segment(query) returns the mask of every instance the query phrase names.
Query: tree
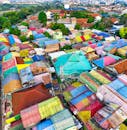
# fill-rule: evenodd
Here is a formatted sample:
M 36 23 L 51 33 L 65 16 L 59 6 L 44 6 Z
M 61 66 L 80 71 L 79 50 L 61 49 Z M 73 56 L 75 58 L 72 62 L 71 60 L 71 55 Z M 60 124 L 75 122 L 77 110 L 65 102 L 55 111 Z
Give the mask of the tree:
M 8 20 L 2 24 L 2 29 L 8 28 L 8 30 L 11 26 L 11 24 L 9 20 Z
M 29 39 L 30 41 L 34 40 L 34 36 L 32 35 L 30 35 Z
M 57 22 L 59 18 L 59 16 L 56 12 L 53 17 L 55 22 L 57 23 Z
M 41 11 L 38 16 L 39 21 L 44 25 L 42 26 L 46 26 L 47 22 L 47 17 L 44 11 Z
M 64 27 L 66 28 L 62 28 L 61 30 L 64 36 L 65 35 L 69 35 L 69 31 L 70 32 L 68 28 Z
M 26 22 L 22 22 L 21 25 L 29 27 L 29 24 Z
M 72 11 L 70 15 L 71 17 L 82 18 L 87 18 L 88 16 L 88 12 L 86 11 L 74 11 L 73 12 Z
M 72 46 L 70 45 L 66 45 L 60 49 L 61 51 L 68 50 L 72 49 Z
M 70 31 L 69 30 L 64 24 L 56 23 L 52 23 L 50 27 L 51 29 L 55 30 L 60 29 L 63 34 L 64 35 L 68 35 Z
M 19 37 L 22 42 L 24 42 L 28 40 L 26 36 L 24 35 L 22 35 Z
M 53 37 L 47 32 L 42 33 L 47 37 L 49 38 Z
M 103 22 L 105 24 L 105 28 L 111 28 L 113 24 L 110 19 L 111 18 L 102 18 L 101 22 L 102 20 L 102 24 Z
M 95 18 L 89 15 L 88 18 L 88 23 L 90 23 L 94 22 L 95 19 L 93 19 Z
M 83 29 L 82 28 L 80 24 L 76 24 L 75 27 L 75 29 L 79 30 Z
M 119 34 L 122 38 L 127 38 L 127 27 L 124 27 L 120 29 Z
M 105 31 L 106 27 L 105 23 L 101 21 L 96 22 L 91 28 L 93 29 L 102 30 L 100 31 Z
M 17 28 L 10 28 L 10 34 L 13 34 L 19 36 L 21 35 L 21 31 Z
M 1 31 L 6 28 L 10 28 L 11 27 L 11 23 L 9 19 L 5 17 L 1 16 L 0 19 L 0 27 Z
M 127 26 L 127 14 L 125 14 L 121 16 L 120 19 L 120 24 L 125 24 L 123 25 Z

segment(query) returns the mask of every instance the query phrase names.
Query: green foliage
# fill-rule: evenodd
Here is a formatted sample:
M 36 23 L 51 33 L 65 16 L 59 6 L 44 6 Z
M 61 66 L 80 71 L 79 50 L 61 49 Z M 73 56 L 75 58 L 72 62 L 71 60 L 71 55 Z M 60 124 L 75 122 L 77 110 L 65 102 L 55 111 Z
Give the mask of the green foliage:
M 47 17 L 44 11 L 41 11 L 38 16 L 39 21 L 44 25 L 42 26 L 46 26 L 47 22 Z
M 70 45 L 66 45 L 60 49 L 61 51 L 68 50 L 72 49 L 72 46 Z
M 120 23 L 125 25 L 126 27 L 127 25 L 127 14 L 125 14 L 121 16 L 120 19 Z
M 70 15 L 71 17 L 82 18 L 88 18 L 88 23 L 90 23 L 94 22 L 95 18 L 94 20 L 94 16 L 93 18 L 89 13 L 90 12 L 84 11 L 73 11 L 73 13 L 72 11 Z
M 30 7 L 25 8 L 21 8 L 21 10 L 17 11 L 12 11 L 4 13 L 3 12 L 3 16 L 0 17 L 0 29 L 2 29 L 3 30 L 6 26 L 6 28 L 10 28 L 12 24 L 13 25 L 14 25 L 20 22 L 25 19 L 26 19 L 27 16 L 34 13 L 38 12 L 40 9 L 40 7 L 36 6 L 38 7 L 32 6 Z M 28 26 L 28 24 L 24 24 L 24 21 L 23 24 L 24 25 Z
M 52 38 L 52 36 L 47 32 L 42 33 L 47 37 L 50 38 Z
M 59 18 L 59 16 L 56 12 L 53 17 L 55 22 L 57 23 L 57 22 Z
M 93 29 L 93 28 L 98 30 L 105 31 L 106 29 L 111 27 L 112 25 L 112 21 L 111 23 L 110 19 L 106 18 L 102 18 L 102 20 L 95 23 L 91 28 Z
M 21 35 L 21 31 L 17 28 L 10 28 L 10 34 L 13 34 L 19 36 Z
M 57 23 L 52 23 L 51 25 L 51 29 L 55 30 L 60 29 L 63 34 L 64 35 L 68 35 L 70 31 L 68 30 L 70 29 L 66 28 L 67 27 L 63 24 Z
M 93 18 L 95 17 L 89 16 L 88 17 L 88 23 L 90 23 L 94 22 L 95 19 Z
M 76 24 L 75 27 L 75 29 L 79 30 L 83 29 L 82 28 L 80 24 Z
M 73 12 L 72 11 L 70 15 L 71 17 L 82 18 L 87 18 L 88 16 L 88 12 L 84 11 L 74 11 Z
M 117 52 L 116 51 L 115 55 L 121 57 L 122 59 L 126 59 L 127 57 L 122 55 Z
M 30 35 L 29 39 L 30 41 L 34 40 L 34 36 L 32 35 Z
M 29 24 L 26 22 L 22 22 L 21 25 L 29 27 Z
M 106 27 L 104 23 L 101 21 L 96 22 L 91 28 L 93 29 L 102 30 L 100 31 L 105 31 Z
M 24 35 L 22 35 L 19 37 L 22 42 L 28 41 L 27 37 Z
M 127 27 L 124 27 L 120 29 L 119 33 L 120 37 L 125 38 L 127 38 Z
M 4 17 L 1 16 L 0 19 L 0 27 L 1 31 L 5 29 L 6 28 L 8 28 L 8 30 L 11 26 L 10 20 L 8 18 Z

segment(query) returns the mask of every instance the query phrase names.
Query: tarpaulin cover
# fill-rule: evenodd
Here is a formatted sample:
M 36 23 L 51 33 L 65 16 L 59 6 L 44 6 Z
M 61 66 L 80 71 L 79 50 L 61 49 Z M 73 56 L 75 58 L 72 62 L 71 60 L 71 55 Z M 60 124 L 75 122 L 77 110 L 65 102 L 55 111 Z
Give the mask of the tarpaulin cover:
M 18 46 L 21 50 L 24 49 L 29 49 L 33 48 L 31 45 L 27 44 L 21 44 L 17 43 L 16 46 Z
M 16 43 L 21 43 L 20 39 L 15 35 L 9 35 L 8 38 L 11 45 L 15 44 Z
M 35 75 L 47 72 L 48 71 L 47 67 L 45 63 L 41 61 L 37 62 L 34 62 L 34 63 L 30 65 L 31 70 L 33 74 L 34 75 Z
M 27 87 L 29 87 L 33 85 L 34 83 L 34 78 L 31 70 L 30 67 L 27 67 L 25 68 L 21 70 L 20 69 L 20 74 L 19 74 L 21 79 L 22 85 L 24 88 Z
M 104 32 L 101 32 L 96 34 L 99 36 L 103 36 L 104 38 L 112 36 L 108 33 Z
M 42 38 L 46 37 L 42 34 L 38 34 L 40 33 L 34 35 L 34 39 Z
M 18 71 L 16 66 L 16 62 L 15 59 L 12 59 L 8 60 L 4 62 L 2 62 L 2 70 L 4 77 L 5 78 L 7 78 L 5 77 L 11 73 L 17 73 Z
M 106 101 L 115 103 L 119 105 L 120 107 L 121 105 L 122 111 L 123 109 L 126 114 L 127 112 L 127 104 L 125 100 L 125 98 L 123 98 L 121 99 L 119 95 L 118 97 L 118 92 L 117 94 L 115 90 L 114 92 L 109 89 L 110 87 L 106 85 L 104 85 L 100 87 L 99 86 L 98 90 L 97 94 L 96 94 L 99 99 L 102 100 L 104 99 Z
M 34 43 L 35 43 L 41 47 L 44 47 L 44 42 L 50 40 L 49 38 L 45 37 L 44 38 L 40 38 L 32 41 Z
M 41 114 L 41 119 L 43 119 L 48 118 L 48 117 L 53 115 L 61 111 L 62 109 L 63 111 L 63 106 L 59 98 L 58 97 L 55 97 L 51 98 L 45 101 L 38 104 L 39 110 L 40 116 Z
M 109 84 L 109 88 L 110 87 L 116 91 L 116 93 L 119 93 L 123 98 L 127 98 L 127 87 L 121 80 L 117 79 L 115 80 Z M 127 77 L 127 76 L 126 75 L 126 77 Z
M 71 91 L 70 92 L 73 97 L 76 97 L 84 92 L 88 90 L 85 86 L 81 86 L 76 88 Z
M 25 128 L 30 127 L 38 123 L 41 119 L 38 108 L 38 105 L 34 105 L 30 107 L 21 111 L 20 113 L 23 125 Z
M 21 70 L 31 65 L 29 64 L 18 64 L 16 65 L 18 72 L 19 74 Z
M 9 53 L 9 47 L 7 46 L 2 42 L 0 42 L 0 56 L 2 57 L 8 53 Z
M 94 95 L 90 95 L 92 96 L 87 96 L 89 97 L 85 98 L 79 102 L 80 103 L 75 104 L 75 106 L 78 111 L 82 111 L 84 109 L 88 106 L 90 105 L 97 100 L 96 96 Z
M 88 97 L 89 95 L 90 97 L 93 93 L 89 90 L 84 93 L 75 98 L 71 100 L 71 103 L 75 105 L 76 104 L 80 102 L 82 100 Z
M 99 110 L 103 107 L 103 104 L 98 100 L 97 100 L 83 110 L 87 111 L 91 111 L 91 116 L 92 116 Z
M 51 96 L 48 91 L 49 90 L 46 90 L 43 84 L 39 84 L 41 85 L 38 85 L 34 87 L 28 89 L 13 93 L 12 96 L 12 102 L 14 114 L 19 114 L 19 112 L 25 108 L 29 107 L 30 106 L 38 103 L 47 99 L 51 97 Z
M 88 85 L 88 88 L 94 92 L 96 92 L 98 87 L 100 86 L 100 83 L 97 81 L 96 81 L 94 77 L 90 76 L 90 74 L 86 73 L 82 73 L 80 76 L 80 80 L 84 83 Z
M 119 74 L 124 73 L 127 71 L 127 59 L 123 60 L 113 65 L 112 65 Z
M 3 61 L 11 60 L 11 59 L 16 57 L 20 57 L 20 54 L 16 52 L 11 52 L 7 54 L 3 57 Z
M 76 53 L 71 53 L 63 55 L 59 57 L 58 58 L 54 64 L 56 69 L 56 72 L 60 75 L 61 73 L 60 72 L 62 71 L 62 74 L 66 75 L 75 74 L 79 74 L 85 71 L 87 71 L 91 70 L 91 66 L 89 62 L 85 56 L 84 56 L 83 52 L 74 52 Z
M 53 44 L 58 44 L 59 42 L 59 40 L 52 40 L 54 39 L 46 41 L 44 43 L 45 46 Z
M 53 128 L 53 126 L 52 126 L 54 124 L 52 122 L 50 119 L 47 119 L 48 120 L 43 121 L 36 125 L 36 129 L 35 130 L 42 130 L 48 128 L 52 126 L 52 129 L 50 128 L 50 130 L 56 130 Z M 34 129 L 33 130 L 34 130 Z
M 50 117 L 52 118 L 50 118 L 53 123 L 61 122 L 61 121 L 65 120 L 70 117 L 72 117 L 72 115 L 69 111 L 68 109 L 65 109 L 61 111 L 52 116 Z
M 41 61 L 45 60 L 44 56 L 40 55 L 34 55 L 32 58 L 34 62 Z
M 34 78 L 35 84 L 44 83 L 46 85 L 51 83 L 51 75 L 48 73 L 44 73 L 34 76 Z
M 103 68 L 106 66 L 107 66 L 116 62 L 116 59 L 111 56 L 106 56 L 104 57 L 103 57 L 99 59 L 93 61 L 93 63 L 97 65 L 98 67 Z
M 105 77 L 101 74 L 94 70 L 92 70 L 91 72 L 90 70 L 90 74 L 95 78 L 101 82 L 103 84 L 107 84 L 111 82 L 108 78 Z
M 127 85 L 127 76 L 124 74 L 120 75 L 119 74 L 118 78 L 120 81 L 126 85 Z
M 22 87 L 19 77 L 17 73 L 13 73 L 9 74 L 3 81 L 2 79 L 2 86 L 5 94 L 13 92 L 22 88 Z
M 4 45 L 9 46 L 10 46 L 9 42 L 6 36 L 7 35 L 1 34 L 0 35 L 0 44 L 2 42 Z
M 50 44 L 46 46 L 45 52 L 47 53 L 54 52 L 59 50 L 59 44 L 58 43 L 56 44 Z

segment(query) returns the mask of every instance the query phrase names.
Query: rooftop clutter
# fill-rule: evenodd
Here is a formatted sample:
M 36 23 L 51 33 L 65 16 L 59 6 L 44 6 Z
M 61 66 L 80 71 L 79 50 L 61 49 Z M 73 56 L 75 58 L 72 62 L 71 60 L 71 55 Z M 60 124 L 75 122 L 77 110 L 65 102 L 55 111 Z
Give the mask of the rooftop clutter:
M 26 35 L 33 35 L 34 40 L 23 42 L 16 35 L 0 33 L 0 52 L 2 85 L 2 110 L 3 115 L 2 118 L 6 125 L 2 126 L 6 129 L 25 129 L 40 130 L 44 129 L 61 130 L 77 130 L 83 128 L 90 130 L 115 129 L 125 127 L 127 117 L 126 88 L 127 73 L 126 51 L 127 41 L 124 39 L 113 39 L 111 35 L 106 33 L 95 30 L 81 30 L 83 31 L 72 30 L 68 36 L 64 36 L 59 30 L 54 31 L 47 28 L 38 29 L 34 27 L 27 29 L 21 28 Z M 47 37 L 43 32 L 48 32 L 52 37 Z

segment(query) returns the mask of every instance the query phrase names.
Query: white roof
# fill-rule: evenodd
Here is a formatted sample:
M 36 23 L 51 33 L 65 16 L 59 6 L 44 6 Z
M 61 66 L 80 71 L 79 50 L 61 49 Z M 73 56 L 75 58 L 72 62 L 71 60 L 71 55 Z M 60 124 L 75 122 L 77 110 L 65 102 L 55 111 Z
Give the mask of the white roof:
M 51 57 L 52 60 L 57 58 L 65 54 L 67 54 L 63 51 L 58 51 L 60 52 L 55 52 L 47 54 Z
M 115 38 L 112 36 L 105 38 L 106 41 L 115 41 Z

